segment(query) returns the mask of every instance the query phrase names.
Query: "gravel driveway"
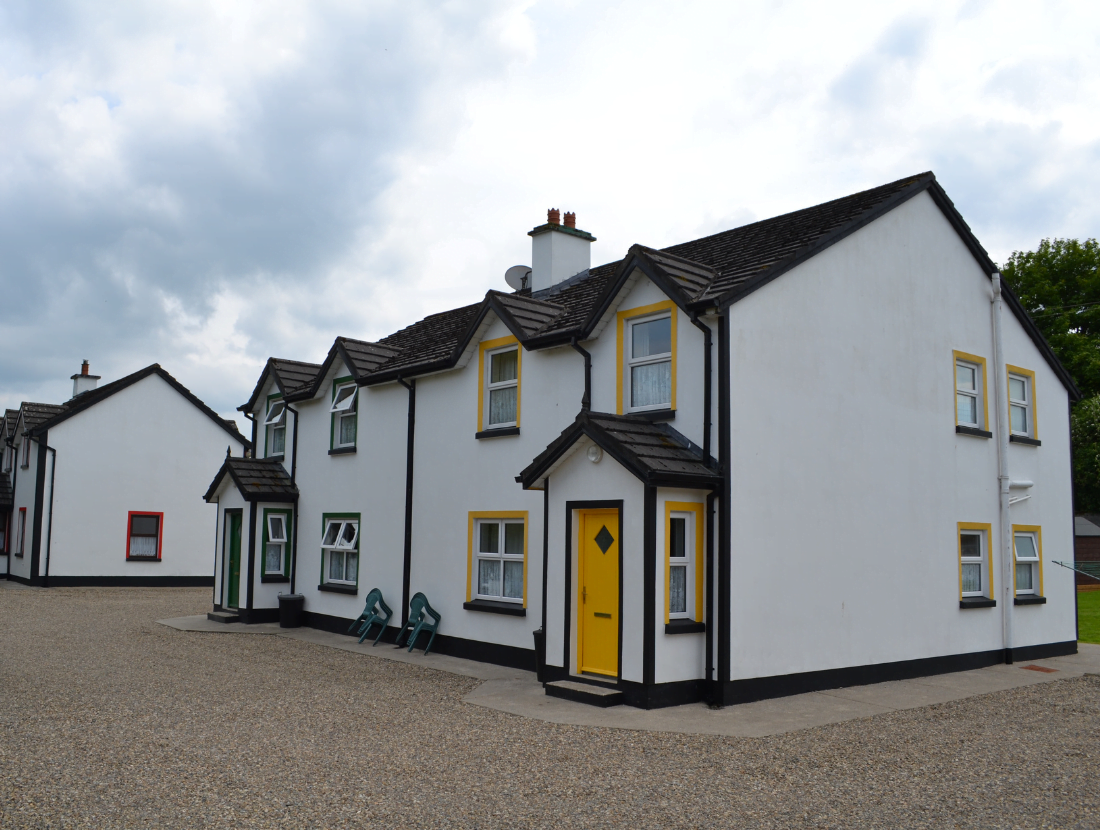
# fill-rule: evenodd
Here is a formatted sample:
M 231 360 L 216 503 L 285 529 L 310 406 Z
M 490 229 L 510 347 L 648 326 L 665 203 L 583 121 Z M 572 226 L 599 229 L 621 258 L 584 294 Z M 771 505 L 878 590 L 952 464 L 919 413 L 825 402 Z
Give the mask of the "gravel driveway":
M 478 681 L 277 637 L 179 632 L 157 624 L 156 619 L 205 612 L 211 599 L 206 589 L 0 590 L 0 827 L 36 828 L 497 827 L 751 828 L 832 827 L 1099 827 L 1100 818 L 1100 677 L 1067 680 L 762 739 L 670 735 L 536 722 L 460 702 Z

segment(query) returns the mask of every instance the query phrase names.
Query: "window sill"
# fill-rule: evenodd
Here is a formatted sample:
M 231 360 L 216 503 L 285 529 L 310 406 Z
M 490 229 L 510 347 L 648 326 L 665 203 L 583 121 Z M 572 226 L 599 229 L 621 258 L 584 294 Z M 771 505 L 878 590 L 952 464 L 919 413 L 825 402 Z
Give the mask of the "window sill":
M 1033 446 L 1037 447 L 1042 445 L 1040 440 L 1018 435 L 1009 435 L 1009 442 L 1030 446 Z
M 1024 595 L 1014 597 L 1014 605 L 1038 605 L 1047 603 L 1047 598 L 1039 595 Z
M 670 409 L 647 410 L 627 413 L 628 415 L 646 420 L 652 422 L 663 422 L 675 420 L 676 410 Z
M 488 600 L 478 599 L 462 603 L 465 610 L 477 611 L 523 617 L 526 617 L 526 608 L 517 603 L 511 603 Z
M 160 562 L 161 558 L 156 556 L 136 557 L 131 556 L 127 556 L 126 561 L 158 562 Z
M 665 634 L 677 634 L 698 633 L 705 632 L 706 627 L 704 622 L 699 622 L 688 619 L 675 619 L 665 624 Z
M 273 574 L 269 575 L 261 575 L 260 579 L 261 583 L 289 583 L 290 581 L 289 577 L 281 574 Z
M 969 435 L 975 437 L 992 438 L 992 432 L 962 425 L 956 425 L 956 432 L 958 434 Z
M 475 433 L 475 439 L 495 438 L 499 437 L 516 436 L 520 435 L 520 427 L 508 427 L 506 428 L 499 428 L 480 431 Z
M 285 454 L 279 454 L 277 455 L 271 455 L 265 456 L 265 460 L 275 461 L 279 462 L 283 462 L 285 458 Z
M 984 597 L 965 597 L 960 599 L 959 604 L 960 609 L 979 608 L 985 608 L 996 607 L 996 600 Z
M 331 456 L 334 455 L 353 454 L 357 452 L 357 447 L 353 446 L 347 447 L 339 447 L 330 449 L 327 453 Z
M 357 586 L 332 584 L 331 584 L 323 583 L 318 585 L 317 589 L 320 591 L 353 595 L 357 595 L 358 591 Z

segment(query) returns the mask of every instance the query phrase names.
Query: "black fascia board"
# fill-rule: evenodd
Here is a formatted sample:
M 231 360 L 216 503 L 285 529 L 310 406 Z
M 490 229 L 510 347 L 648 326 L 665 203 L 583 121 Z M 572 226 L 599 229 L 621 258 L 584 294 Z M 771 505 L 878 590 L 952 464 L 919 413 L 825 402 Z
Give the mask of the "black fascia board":
M 244 412 L 250 412 L 254 408 L 265 385 L 268 374 L 273 374 L 276 382 L 280 389 L 285 394 L 278 377 L 278 373 L 274 371 L 273 364 L 274 358 L 269 357 L 250 397 L 246 403 L 237 407 L 237 411 Z
M 767 268 L 762 272 L 719 297 L 693 303 L 692 311 L 714 306 L 721 311 L 837 243 L 929 188 L 935 181 L 934 173 L 926 173 L 918 178 L 914 183 L 899 191 L 857 217 L 795 253 L 785 260 Z
M 531 339 L 529 335 L 514 317 L 506 306 L 496 298 L 504 293 L 490 290 L 485 297 L 490 308 L 494 311 L 509 330 L 526 349 L 528 348 L 526 344 Z M 485 315 L 479 314 L 479 322 Z M 563 310 L 558 316 L 565 311 Z M 549 303 L 545 304 L 554 305 Z
M 247 449 L 252 447 L 251 442 L 236 430 L 230 428 L 222 418 L 158 364 L 155 363 L 130 375 L 106 385 L 102 389 L 86 392 L 76 398 L 63 412 L 51 417 L 30 432 L 37 437 L 58 424 L 108 398 L 120 391 L 154 374 L 159 376 L 182 396 L 191 403 Z
M 350 359 L 343 347 L 340 337 L 337 337 L 330 348 L 315 377 L 313 382 L 291 395 L 287 395 L 284 389 L 284 401 L 290 403 L 303 400 L 309 400 L 315 397 L 319 391 L 336 357 L 340 357 L 358 384 L 359 380 L 354 363 Z
M 220 487 L 224 478 L 227 474 L 242 497 L 247 501 L 258 501 L 266 503 L 295 503 L 298 499 L 298 493 L 289 494 L 285 493 L 255 493 L 251 494 L 246 493 L 241 482 L 229 464 L 227 459 L 216 475 L 203 498 L 209 504 Z

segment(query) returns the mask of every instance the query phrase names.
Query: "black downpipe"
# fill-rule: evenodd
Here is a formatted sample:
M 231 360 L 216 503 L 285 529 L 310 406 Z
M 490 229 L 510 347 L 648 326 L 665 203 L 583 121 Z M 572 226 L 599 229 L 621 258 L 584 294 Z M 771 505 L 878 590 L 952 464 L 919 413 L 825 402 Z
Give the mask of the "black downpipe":
M 544 480 L 544 500 L 543 533 L 542 594 L 541 627 L 545 638 L 547 629 L 547 583 L 549 540 L 548 530 L 549 514 L 549 477 Z M 544 641 L 544 655 L 545 653 L 545 640 Z
M 50 495 L 47 522 L 47 532 L 45 556 L 44 579 L 44 586 L 49 588 L 49 573 L 51 557 L 50 558 L 52 535 L 52 517 L 54 501 L 54 489 L 56 466 L 56 449 L 46 445 L 46 449 L 53 454 L 52 459 L 50 479 Z
M 292 547 L 291 556 L 290 594 L 295 594 L 297 557 L 297 546 L 299 518 L 297 497 L 295 497 L 293 508 Z M 296 472 L 299 412 L 286 404 L 284 399 L 285 410 L 294 414 L 294 424 L 292 436 L 293 445 L 292 450 L 291 483 L 296 486 Z
M 12 482 L 13 504 L 12 509 L 9 513 L 7 531 L 5 535 L 5 547 L 7 554 L 6 572 L 5 577 L 10 579 L 10 571 L 11 559 L 14 554 L 13 547 L 11 543 L 11 531 L 15 523 L 14 514 L 15 509 L 14 502 L 14 494 L 17 492 L 18 458 L 13 459 L 12 474 Z
M 712 402 L 711 384 L 712 380 L 712 333 L 710 327 L 699 320 L 698 314 L 693 314 L 690 319 L 692 323 L 704 333 L 704 407 L 703 442 L 704 458 L 709 459 L 711 454 Z
M 405 517 L 402 586 L 402 628 L 406 625 L 408 620 L 411 585 L 411 567 L 413 518 L 415 429 L 416 387 L 415 377 L 410 383 L 398 376 L 397 381 L 409 391 L 408 407 L 406 481 L 405 504 Z
M 650 688 L 655 682 L 656 599 L 657 565 L 656 536 L 657 506 L 657 487 L 646 484 L 644 491 L 643 569 L 643 667 L 642 676 L 643 684 Z
M 248 595 L 246 609 L 250 618 L 253 608 L 255 557 L 256 513 L 256 501 L 249 501 L 249 537 L 247 567 Z M 252 622 L 248 618 L 245 622 Z
M 221 557 L 221 549 L 219 545 L 220 531 L 221 526 L 220 521 L 224 514 L 219 501 L 217 505 L 215 528 L 215 555 L 213 565 L 214 579 L 212 587 L 212 605 L 215 611 L 221 607 L 218 594 L 218 564 Z M 225 570 L 223 568 L 222 573 L 222 580 L 224 581 Z M 229 454 L 229 449 L 227 446 L 227 458 Z
M 249 412 L 243 412 L 244 416 L 252 422 L 251 437 L 251 457 L 255 458 L 259 457 L 256 452 L 257 442 L 257 436 L 258 426 L 255 417 Z M 249 452 L 246 449 L 245 453 L 245 457 L 248 457 Z
M 41 560 L 42 526 L 45 479 L 46 453 L 46 446 L 48 442 L 48 432 L 42 434 L 38 441 L 39 445 L 37 456 L 34 507 L 35 512 L 32 533 L 31 563 L 30 576 L 33 581 L 41 579 L 38 573 Z M 25 440 L 31 440 L 29 434 Z M 37 581 L 31 584 L 39 584 Z
M 573 337 L 570 344 L 575 351 L 581 354 L 584 360 L 584 392 L 582 397 L 581 406 L 582 411 L 590 411 L 591 407 L 591 354 L 578 344 L 577 338 Z
M 1071 510 L 1070 521 L 1075 533 L 1076 500 L 1074 456 L 1072 430 L 1072 399 L 1067 402 L 1067 413 L 1069 424 L 1069 434 L 1070 466 L 1071 476 L 1070 480 L 1071 488 Z M 1075 569 L 1074 574 L 1074 597 L 1075 607 L 1074 612 L 1075 626 L 1075 637 L 1080 642 L 1077 579 L 1077 573 Z M 1076 553 L 1076 544 L 1074 544 L 1074 568 L 1077 564 Z
M 719 317 L 718 353 L 719 413 L 719 466 L 723 482 L 721 507 L 719 517 L 719 549 L 717 555 L 718 601 L 717 639 L 718 651 L 718 704 L 724 706 L 726 685 L 731 677 L 731 524 L 730 509 L 732 501 L 731 488 L 730 355 L 729 317 L 724 314 Z
M 715 493 L 708 494 L 706 500 L 707 522 L 705 531 L 706 535 L 705 560 L 705 617 L 706 681 L 705 688 L 711 689 L 714 678 L 714 562 L 714 515 Z M 717 703 L 716 699 L 710 698 L 708 702 Z

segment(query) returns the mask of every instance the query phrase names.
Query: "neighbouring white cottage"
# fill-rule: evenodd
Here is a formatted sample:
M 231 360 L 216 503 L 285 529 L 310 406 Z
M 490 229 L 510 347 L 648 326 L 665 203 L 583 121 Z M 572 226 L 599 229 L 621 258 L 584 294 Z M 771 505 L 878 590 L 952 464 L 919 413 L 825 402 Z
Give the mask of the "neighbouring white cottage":
M 276 618 L 280 591 L 304 594 L 307 625 L 345 631 L 373 587 L 397 610 L 422 591 L 442 616 L 435 651 L 539 670 L 551 695 L 653 708 L 701 699 L 720 704 L 1075 652 L 1074 574 L 1049 563 L 1074 555 L 1068 407 L 1079 393 L 931 172 L 837 200 L 661 250 L 635 245 L 617 262 L 590 268 L 591 236 L 555 210 L 532 232 L 532 267 L 509 269 L 512 292 L 490 291 L 480 303 L 431 316 L 375 343 L 338 337 L 322 365 L 271 359 L 242 411 L 252 420 L 257 459 L 227 459 L 205 496 L 219 505 L 215 617 L 259 622 Z M 407 610 L 391 622 L 389 641 Z
M 39 586 L 94 585 L 212 585 L 214 563 L 209 550 L 217 519 L 216 511 L 195 496 L 209 479 L 209 471 L 231 452 L 242 456 L 250 445 L 232 422 L 221 418 L 156 363 L 100 388 L 86 361 L 74 377 L 73 398 L 61 405 L 25 403 L 5 415 L 0 510 L 7 509 L 3 570 L 8 579 Z M 8 508 L 2 506 L 5 488 L 8 492 Z

